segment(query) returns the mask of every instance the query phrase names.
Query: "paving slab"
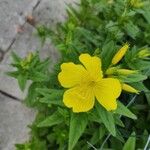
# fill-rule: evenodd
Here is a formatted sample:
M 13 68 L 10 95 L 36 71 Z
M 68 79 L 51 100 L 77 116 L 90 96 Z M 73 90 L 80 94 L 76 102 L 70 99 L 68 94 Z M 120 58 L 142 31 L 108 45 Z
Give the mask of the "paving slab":
M 55 24 L 59 22 L 63 22 L 66 18 L 67 14 L 66 16 L 66 9 L 68 4 L 75 5 L 75 3 L 79 2 L 79 0 L 42 0 L 41 2 L 33 12 L 33 16 L 35 19 L 37 23 L 38 24 L 43 25 L 43 24 L 47 26 L 51 26 L 49 27 L 53 28 Z
M 17 33 L 17 30 L 18 26 L 23 25 L 25 22 L 25 16 L 32 13 L 33 8 L 35 7 L 39 0 L 0 0 L 0 49 L 4 50 L 3 51 L 7 50 L 10 45 L 12 41 L 15 37 Z
M 14 144 L 19 143 L 21 143 L 27 141 L 29 138 L 29 128 L 26 126 L 30 124 L 31 124 L 35 117 L 35 111 L 30 109 L 26 107 L 20 102 L 13 100 L 0 94 L 0 150 L 15 150 L 15 148 Z

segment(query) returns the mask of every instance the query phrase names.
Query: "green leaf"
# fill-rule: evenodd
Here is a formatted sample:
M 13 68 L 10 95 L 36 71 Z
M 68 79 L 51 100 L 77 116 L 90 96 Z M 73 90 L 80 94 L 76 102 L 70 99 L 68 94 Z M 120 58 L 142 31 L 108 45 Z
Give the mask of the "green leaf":
M 125 106 L 119 101 L 117 102 L 118 104 L 118 106 L 116 110 L 115 109 L 115 113 L 128 117 L 132 119 L 137 119 L 137 117 Z
M 120 115 L 115 115 L 114 117 L 115 121 L 115 125 L 116 124 L 122 127 L 125 127 L 124 123 L 122 121 L 119 116 Z
M 143 91 L 144 92 L 149 105 L 150 105 L 150 90 L 141 82 L 137 82 L 139 83 L 134 83 L 130 84 L 132 85 L 137 89 L 140 91 Z M 147 82 L 149 82 L 148 80 Z
M 127 83 L 138 82 L 142 81 L 147 79 L 147 76 L 146 75 L 138 74 L 130 74 L 132 75 L 124 76 L 120 76 L 119 78 L 123 81 Z
M 85 113 L 81 113 L 77 114 L 73 113 L 71 115 L 70 125 L 69 136 L 69 143 L 68 150 L 72 150 L 80 137 L 84 131 L 86 127 L 88 122 L 87 115 Z
M 150 23 L 150 10 L 148 9 L 144 9 L 144 11 L 142 11 L 142 14 L 148 23 L 149 25 Z
M 42 71 L 47 69 L 50 63 L 50 59 L 48 59 L 50 58 L 46 59 L 35 67 L 37 69 L 35 70 L 41 71 L 42 69 Z
M 125 60 L 128 66 L 132 69 L 138 70 L 142 70 L 149 69 L 150 63 L 150 61 L 145 60 L 137 58 L 136 59 L 137 55 L 137 51 L 138 52 L 136 47 L 135 46 L 132 50 L 127 52 L 125 56 Z
M 14 63 L 20 63 L 21 59 L 18 55 L 15 54 L 17 53 L 12 52 L 11 55 L 13 59 Z
M 118 129 L 115 131 L 117 132 L 116 139 L 117 139 L 123 143 L 125 142 L 125 141 L 122 135 Z
M 40 72 L 34 71 L 30 74 L 30 79 L 36 82 L 48 81 L 49 77 L 48 79 L 48 75 L 45 74 Z
M 125 29 L 127 31 L 128 35 L 132 37 L 134 40 L 138 34 L 140 30 L 139 31 L 138 25 L 137 27 L 134 23 L 133 25 L 133 22 L 128 22 L 130 23 L 126 24 Z
M 77 32 L 80 32 L 77 34 L 81 34 L 83 37 L 85 41 L 86 38 L 87 41 L 92 43 L 96 45 L 97 43 L 96 38 L 95 40 L 94 36 L 92 32 L 89 32 L 91 31 L 84 28 L 80 27 L 78 27 L 76 28 Z
M 37 125 L 37 127 L 51 127 L 51 126 L 59 124 L 63 122 L 64 120 L 62 116 L 61 117 L 60 113 L 56 112 L 54 113 L 50 116 L 49 116 L 44 120 Z
M 136 137 L 135 133 L 134 131 L 128 139 L 123 148 L 123 150 L 135 150 L 136 139 L 135 135 Z
M 114 136 L 116 136 L 115 122 L 113 117 L 113 113 L 108 111 L 102 107 L 102 106 L 97 103 L 96 108 L 97 111 L 99 116 L 101 119 L 103 123 L 109 132 Z
M 43 88 L 37 88 L 36 91 L 39 95 L 42 95 L 42 99 L 41 97 L 39 101 L 42 103 L 53 104 L 57 105 L 64 106 L 63 102 L 62 102 L 64 91 L 64 90 L 53 89 Z
M 24 90 L 26 85 L 27 79 L 27 74 L 19 74 L 18 78 L 17 76 L 19 86 L 22 91 Z
M 36 88 L 42 85 L 39 83 L 33 82 L 30 86 L 28 90 L 28 93 L 26 98 L 25 99 L 25 104 L 29 107 L 35 106 L 34 105 L 37 101 L 37 95 Z
M 106 42 L 102 48 L 102 51 L 100 55 L 101 55 L 102 62 L 102 66 L 105 71 L 109 66 L 111 63 L 113 57 L 116 52 L 116 47 L 115 49 L 114 43 L 115 42 L 111 41 L 110 42 L 106 44 Z
M 11 72 L 6 72 L 7 75 L 12 77 L 17 78 L 19 74 L 19 71 L 13 71 Z

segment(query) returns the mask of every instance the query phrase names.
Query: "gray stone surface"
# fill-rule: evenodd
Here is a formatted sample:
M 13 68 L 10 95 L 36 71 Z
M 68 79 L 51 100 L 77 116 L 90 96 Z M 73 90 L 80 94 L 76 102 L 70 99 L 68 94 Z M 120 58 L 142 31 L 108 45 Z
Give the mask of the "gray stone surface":
M 40 4 L 35 10 L 34 12 L 33 10 L 33 15 L 35 19 L 38 24 L 43 24 L 48 26 L 48 25 L 52 28 L 53 28 L 55 24 L 59 22 L 63 22 L 66 18 L 66 12 L 67 4 L 69 4 L 74 5 L 76 1 L 77 2 L 80 0 L 42 0 Z
M 14 144 L 19 143 L 25 142 L 29 137 L 29 128 L 27 128 L 27 125 L 31 123 L 33 120 L 35 116 L 35 115 L 34 111 L 25 107 L 21 102 L 15 101 L 9 98 L 2 95 L 0 95 L 0 150 L 14 150 Z
M 17 28 L 19 25 L 23 25 L 25 21 L 25 16 L 31 13 L 34 6 L 37 4 L 38 0 L 0 0 L 0 48 L 5 51 L 10 45 L 12 41 L 12 39 L 14 39 L 17 33 Z

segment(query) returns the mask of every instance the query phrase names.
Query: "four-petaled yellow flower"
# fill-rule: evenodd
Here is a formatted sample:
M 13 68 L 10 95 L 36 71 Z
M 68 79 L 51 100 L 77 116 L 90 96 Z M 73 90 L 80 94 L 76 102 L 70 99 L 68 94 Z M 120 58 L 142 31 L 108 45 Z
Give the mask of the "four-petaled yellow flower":
M 58 76 L 58 79 L 62 86 L 66 88 L 71 88 L 67 90 L 66 90 L 63 96 L 63 101 L 66 106 L 73 109 L 73 112 L 86 112 L 93 108 L 94 106 L 95 101 L 95 97 L 102 106 L 106 108 L 106 110 L 111 111 L 109 110 L 114 110 L 117 108 L 117 104 L 116 99 L 120 96 L 121 92 L 121 85 L 118 79 L 110 78 L 103 78 L 103 73 L 101 69 L 101 61 L 99 57 L 93 56 L 93 57 L 88 54 L 81 54 L 79 57 L 80 62 L 84 65 L 77 64 L 71 63 L 73 62 L 63 63 L 61 66 L 61 71 Z

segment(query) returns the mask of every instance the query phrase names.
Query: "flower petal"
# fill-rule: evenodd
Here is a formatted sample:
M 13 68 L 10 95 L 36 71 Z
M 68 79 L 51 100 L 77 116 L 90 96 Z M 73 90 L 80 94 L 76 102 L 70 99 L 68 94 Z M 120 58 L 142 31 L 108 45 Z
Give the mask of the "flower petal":
M 75 86 L 78 84 L 82 83 L 81 82 L 84 78 L 85 75 L 86 77 L 87 72 L 85 68 L 81 65 L 77 65 L 71 62 L 67 63 L 63 63 L 61 66 L 61 70 L 63 70 L 59 73 L 58 78 L 59 81 L 63 87 L 68 88 Z
M 99 57 L 95 56 L 93 56 L 93 57 L 88 54 L 81 54 L 79 58 L 80 62 L 82 62 L 82 63 L 85 67 L 92 77 L 95 77 L 95 79 L 99 79 L 100 77 L 100 80 L 103 76 L 101 68 L 101 59 Z
M 100 81 L 98 83 L 95 87 L 94 90 L 95 95 L 98 101 L 105 109 L 109 111 L 111 110 L 115 110 L 117 108 L 117 104 L 116 99 L 120 96 L 121 92 L 121 85 L 119 81 L 119 80 L 111 78 L 105 78 L 107 79 L 103 79 Z
M 94 99 L 94 94 L 92 90 L 86 86 L 79 86 L 72 88 L 68 90 L 64 93 L 63 100 L 64 103 L 67 107 L 72 108 L 73 108 L 73 112 L 86 112 L 93 108 L 94 107 L 95 97 Z

